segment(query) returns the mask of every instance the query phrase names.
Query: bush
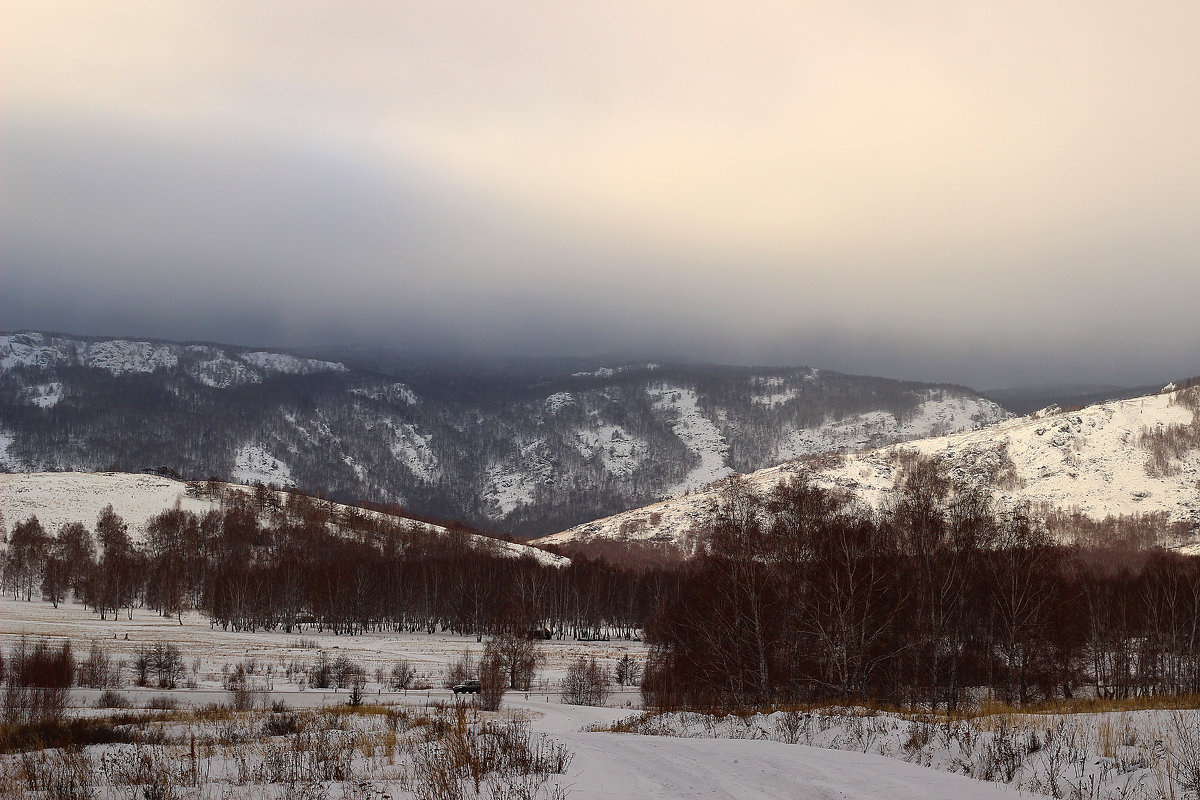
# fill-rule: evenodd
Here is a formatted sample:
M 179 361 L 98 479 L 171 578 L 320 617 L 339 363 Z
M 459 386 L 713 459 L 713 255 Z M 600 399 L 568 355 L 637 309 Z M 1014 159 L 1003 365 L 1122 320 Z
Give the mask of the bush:
M 595 658 L 587 659 L 581 656 L 569 667 L 563 685 L 562 702 L 570 704 L 600 706 L 607 701 L 611 688 L 611 683 L 606 670 L 601 667 Z
M 93 641 L 87 658 L 78 665 L 77 684 L 82 687 L 106 689 L 119 687 L 121 683 L 121 665 L 113 660 L 106 651 L 100 647 L 98 642 Z
M 508 678 L 503 657 L 489 644 L 481 661 L 479 678 L 481 685 L 479 696 L 479 704 L 482 709 L 495 712 L 499 708 L 508 683 Z
M 75 674 L 75 664 L 69 639 L 56 649 L 44 640 L 31 645 L 23 636 L 12 651 L 6 670 L 7 678 L 4 694 L 3 721 L 10 725 L 28 725 L 58 723 L 63 720 Z
M 94 704 L 96 708 L 123 709 L 131 708 L 132 704 L 126 696 L 112 689 L 107 689 L 98 697 Z
M 394 691 L 400 691 L 410 688 L 416 676 L 415 671 L 410 662 L 406 660 L 401 660 L 394 664 L 391 669 L 388 679 L 388 685 Z

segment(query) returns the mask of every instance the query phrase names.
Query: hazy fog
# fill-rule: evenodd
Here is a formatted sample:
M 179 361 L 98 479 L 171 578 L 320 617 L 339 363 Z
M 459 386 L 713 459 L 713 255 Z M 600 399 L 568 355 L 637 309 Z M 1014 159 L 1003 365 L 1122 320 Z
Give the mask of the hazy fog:
M 841 370 L 992 386 L 1047 381 L 1148 382 L 1200 372 L 1200 5 L 1193 3 L 558 3 L 99 3 L 4 3 L 0 326 L 280 345 L 372 340 L 486 353 L 577 354 L 608 352 L 752 363 L 803 363 Z

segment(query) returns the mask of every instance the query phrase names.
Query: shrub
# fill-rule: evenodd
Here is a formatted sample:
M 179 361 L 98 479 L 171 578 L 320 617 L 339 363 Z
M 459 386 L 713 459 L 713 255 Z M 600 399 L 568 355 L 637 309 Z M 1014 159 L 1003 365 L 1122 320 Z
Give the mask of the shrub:
M 124 709 L 129 708 L 133 705 L 126 696 L 112 689 L 107 689 L 98 697 L 94 704 L 96 708 Z
M 562 702 L 577 705 L 603 705 L 607 700 L 611 689 L 611 685 L 607 671 L 600 666 L 595 658 L 587 659 L 581 656 L 569 667 L 563 685 Z
M 388 676 L 388 685 L 394 691 L 408 690 L 413 682 L 416 675 L 414 670 L 410 662 L 406 660 L 400 660 L 393 665 Z

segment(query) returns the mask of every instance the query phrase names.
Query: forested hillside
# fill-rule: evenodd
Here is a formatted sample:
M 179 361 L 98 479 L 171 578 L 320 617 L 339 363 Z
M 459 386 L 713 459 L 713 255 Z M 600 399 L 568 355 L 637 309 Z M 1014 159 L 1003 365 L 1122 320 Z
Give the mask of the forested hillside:
M 462 519 L 490 529 L 534 536 L 701 487 L 721 477 L 828 450 L 855 451 L 899 441 L 978 427 L 1007 417 L 1007 411 L 967 389 L 848 375 L 808 368 L 763 368 L 573 360 L 478 363 L 408 357 L 383 349 L 346 349 L 292 354 L 216 345 L 20 333 L 0 335 L 0 469 L 20 471 L 165 469 L 181 476 L 291 485 L 336 499 L 399 504 L 415 513 Z

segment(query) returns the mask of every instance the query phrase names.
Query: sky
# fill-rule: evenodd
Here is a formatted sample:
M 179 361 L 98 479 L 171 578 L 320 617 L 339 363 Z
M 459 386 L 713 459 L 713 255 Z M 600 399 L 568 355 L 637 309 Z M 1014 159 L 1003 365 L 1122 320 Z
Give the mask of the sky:
M 990 388 L 1041 383 L 1141 384 L 1200 372 L 1200 3 L 1180 2 L 656 2 L 83 2 L 3 2 L 0 44 L 0 327 L 286 346 L 363 342 L 488 355 L 584 355 L 606 353 L 751 364 L 791 364 Z

